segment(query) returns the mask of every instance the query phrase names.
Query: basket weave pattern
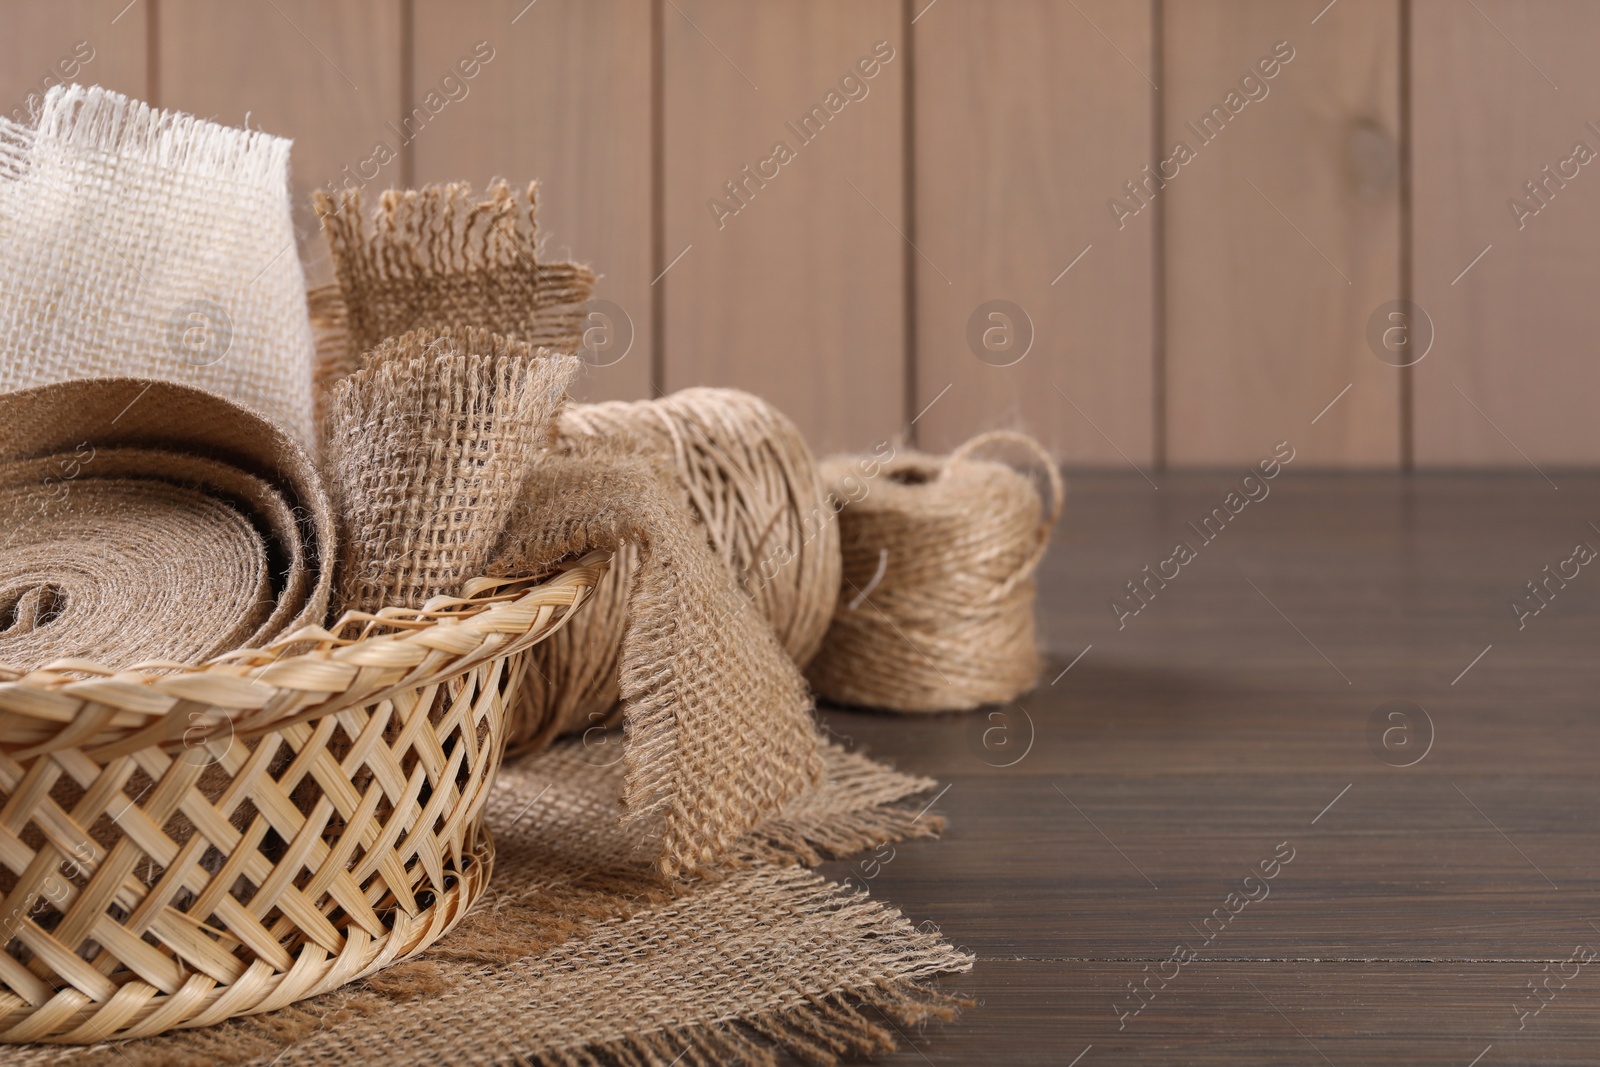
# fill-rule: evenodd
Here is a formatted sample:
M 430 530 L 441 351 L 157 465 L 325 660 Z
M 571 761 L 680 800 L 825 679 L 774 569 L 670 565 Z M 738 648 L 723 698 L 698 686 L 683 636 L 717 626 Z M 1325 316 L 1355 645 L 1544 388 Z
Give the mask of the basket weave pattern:
M 347 615 L 333 631 L 306 631 L 265 647 L 231 653 L 203 666 L 110 672 L 79 661 L 61 661 L 26 675 L 0 672 L 0 1041 L 87 1042 L 148 1035 L 274 1009 L 335 988 L 422 950 L 454 925 L 485 889 L 494 854 L 481 811 L 505 746 L 506 708 L 529 648 L 558 629 L 591 592 L 608 562 L 598 553 L 534 579 L 471 582 L 460 598 L 436 598 L 422 609 Z

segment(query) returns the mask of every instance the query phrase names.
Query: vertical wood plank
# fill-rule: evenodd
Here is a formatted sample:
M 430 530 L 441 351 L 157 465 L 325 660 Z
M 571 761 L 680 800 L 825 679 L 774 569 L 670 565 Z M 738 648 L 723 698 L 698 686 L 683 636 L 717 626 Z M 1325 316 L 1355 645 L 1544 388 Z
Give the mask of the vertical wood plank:
M 794 418 L 818 452 L 867 446 L 900 431 L 905 404 L 903 93 L 904 42 L 898 0 L 833 0 L 753 6 L 733 0 L 672 0 L 664 9 L 665 274 L 655 287 L 665 303 L 665 377 L 668 390 L 699 384 L 735 386 L 761 394 Z M 856 63 L 873 56 L 877 45 L 880 59 L 870 80 L 856 73 Z M 743 183 L 736 199 L 727 183 Z
M 541 181 L 540 230 L 549 256 L 589 262 L 600 276 L 595 295 L 623 309 L 594 324 L 615 331 L 574 390 L 583 400 L 632 399 L 650 396 L 652 355 L 650 77 L 652 56 L 650 0 L 623 0 L 529 5 L 527 0 L 419 0 L 416 7 L 412 82 L 415 94 L 454 92 L 461 97 L 412 141 L 418 183 L 469 179 L 478 189 L 500 176 L 519 186 L 534 177 Z M 458 64 L 481 44 L 493 52 L 473 79 L 463 80 Z
M 301 246 L 308 259 L 308 281 L 313 284 L 332 279 L 309 200 L 314 189 L 340 186 L 347 169 L 355 173 L 373 155 L 378 142 L 396 143 L 393 125 L 399 120 L 401 29 L 400 6 L 387 0 L 355 0 L 334 5 L 311 0 L 252 0 L 221 5 L 203 0 L 162 0 L 158 17 L 160 67 L 158 95 L 160 105 L 235 125 L 245 125 L 294 139 L 290 179 Z M 397 168 L 391 165 L 367 186 L 374 191 L 399 182 Z
M 1395 467 L 1399 456 L 1399 370 L 1378 360 L 1365 339 L 1368 319 L 1381 304 L 1401 298 L 1397 132 L 1399 127 L 1398 0 L 1343 0 L 1335 5 L 1239 0 L 1189 0 L 1165 4 L 1164 142 L 1183 143 L 1194 155 L 1157 195 L 1166 197 L 1167 349 L 1170 453 L 1174 464 L 1248 463 L 1287 438 L 1307 465 Z M 1259 78 L 1258 61 L 1273 62 L 1276 42 L 1284 42 L 1275 78 Z M 1258 80 L 1241 89 L 1241 77 L 1255 71 Z
M 30 112 L 29 95 L 40 95 L 52 85 L 63 83 L 98 84 L 142 100 L 148 95 L 147 46 L 147 4 L 129 4 L 127 0 L 72 0 L 60 3 L 9 4 L 3 13 L 4 31 L 0 35 L 0 113 L 15 121 L 27 122 Z
M 1145 466 L 1152 458 L 1153 259 L 1157 231 L 1148 215 L 1119 231 L 1105 204 L 1150 159 L 1154 66 L 1151 4 L 1145 0 L 1084 0 L 1075 7 L 1046 0 L 945 0 L 922 11 L 913 27 L 916 50 L 916 242 L 927 259 L 916 259 L 917 383 L 918 440 L 924 447 L 946 450 L 977 431 L 1002 426 L 1026 427 L 1066 462 Z M 991 319 L 979 306 L 1002 299 L 1022 310 Z M 1032 349 L 1019 352 L 1031 325 Z M 968 335 L 976 313 L 976 348 Z
M 1595 397 L 1600 394 L 1600 363 L 1594 359 L 1594 338 L 1600 334 L 1600 304 L 1592 295 L 1600 279 L 1600 164 L 1574 160 L 1575 145 L 1584 144 L 1591 160 L 1600 149 L 1600 72 L 1591 53 L 1600 30 L 1600 7 L 1576 0 L 1530 4 L 1477 0 L 1477 6 L 1417 0 L 1412 34 L 1414 71 L 1416 300 L 1434 320 L 1436 347 L 1416 368 L 1416 451 L 1419 465 L 1514 466 L 1536 477 L 1527 465 L 1591 464 L 1600 459 L 1600 423 L 1595 416 Z

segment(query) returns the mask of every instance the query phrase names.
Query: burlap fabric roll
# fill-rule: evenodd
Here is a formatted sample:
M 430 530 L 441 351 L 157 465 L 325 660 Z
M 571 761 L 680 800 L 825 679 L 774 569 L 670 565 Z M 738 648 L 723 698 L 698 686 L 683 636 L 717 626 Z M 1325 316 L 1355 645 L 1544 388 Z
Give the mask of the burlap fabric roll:
M 309 457 L 288 436 L 260 415 L 199 389 L 172 383 L 123 378 L 73 381 L 0 395 L 0 640 L 0 666 L 21 673 L 57 659 L 78 658 L 115 668 L 148 661 L 199 662 L 234 648 L 255 645 L 326 620 L 334 564 L 334 534 L 330 503 Z
M 365 356 L 365 366 L 333 387 L 325 436 L 326 463 L 343 530 L 339 600 L 343 610 L 375 611 L 390 605 L 418 607 L 437 594 L 457 595 L 466 581 L 484 574 L 497 540 L 511 513 L 578 365 L 575 357 L 554 355 L 480 329 L 417 330 L 380 344 Z
M 839 514 L 844 581 L 831 626 L 807 676 L 820 697 L 836 703 L 904 712 L 958 711 L 1010 700 L 1035 686 L 1040 667 L 1034 632 L 1035 570 L 1043 558 L 1064 499 L 1064 486 L 1052 458 L 1031 438 L 1010 432 L 977 436 L 947 457 L 905 452 L 884 462 L 854 457 L 831 457 L 822 467 L 831 492 L 847 502 Z M 1024 471 L 977 455 L 1003 448 L 1019 451 L 1044 484 L 1043 493 Z
M 288 196 L 289 141 L 156 109 L 107 90 L 70 85 L 49 89 L 33 128 L 0 119 L 0 381 L 3 392 L 73 378 L 118 375 L 185 382 L 226 396 L 271 416 L 306 446 L 313 442 L 311 370 L 313 343 Z

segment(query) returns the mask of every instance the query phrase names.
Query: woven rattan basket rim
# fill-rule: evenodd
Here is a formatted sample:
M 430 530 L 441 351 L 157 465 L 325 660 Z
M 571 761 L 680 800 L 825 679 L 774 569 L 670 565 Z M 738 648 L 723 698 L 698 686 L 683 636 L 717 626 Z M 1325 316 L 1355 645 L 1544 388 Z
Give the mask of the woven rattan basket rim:
M 155 663 L 114 670 L 86 660 L 62 659 L 25 673 L 0 666 L 0 749 L 20 760 L 58 749 L 77 748 L 100 760 L 155 744 L 170 747 L 204 740 L 206 733 L 232 730 L 236 737 L 248 738 L 358 704 L 376 702 L 401 689 L 430 684 L 531 646 L 560 629 L 592 592 L 612 557 L 601 550 L 527 578 L 473 580 L 458 597 L 436 596 L 419 609 L 385 608 L 377 613 L 347 612 L 332 628 L 306 627 L 261 647 L 230 651 L 201 664 Z M 197 705 L 218 710 L 217 718 L 197 731 L 194 722 L 172 712 Z

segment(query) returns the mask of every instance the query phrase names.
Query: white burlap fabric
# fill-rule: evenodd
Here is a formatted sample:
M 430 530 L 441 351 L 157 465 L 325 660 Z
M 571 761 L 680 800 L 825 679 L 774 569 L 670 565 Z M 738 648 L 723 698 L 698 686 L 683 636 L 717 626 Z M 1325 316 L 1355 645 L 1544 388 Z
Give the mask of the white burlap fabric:
M 73 378 L 120 376 L 172 380 L 219 393 L 272 416 L 305 444 L 312 443 L 312 339 L 288 196 L 289 140 L 159 110 L 107 90 L 73 85 L 51 88 L 32 127 L 0 119 L 0 393 Z

